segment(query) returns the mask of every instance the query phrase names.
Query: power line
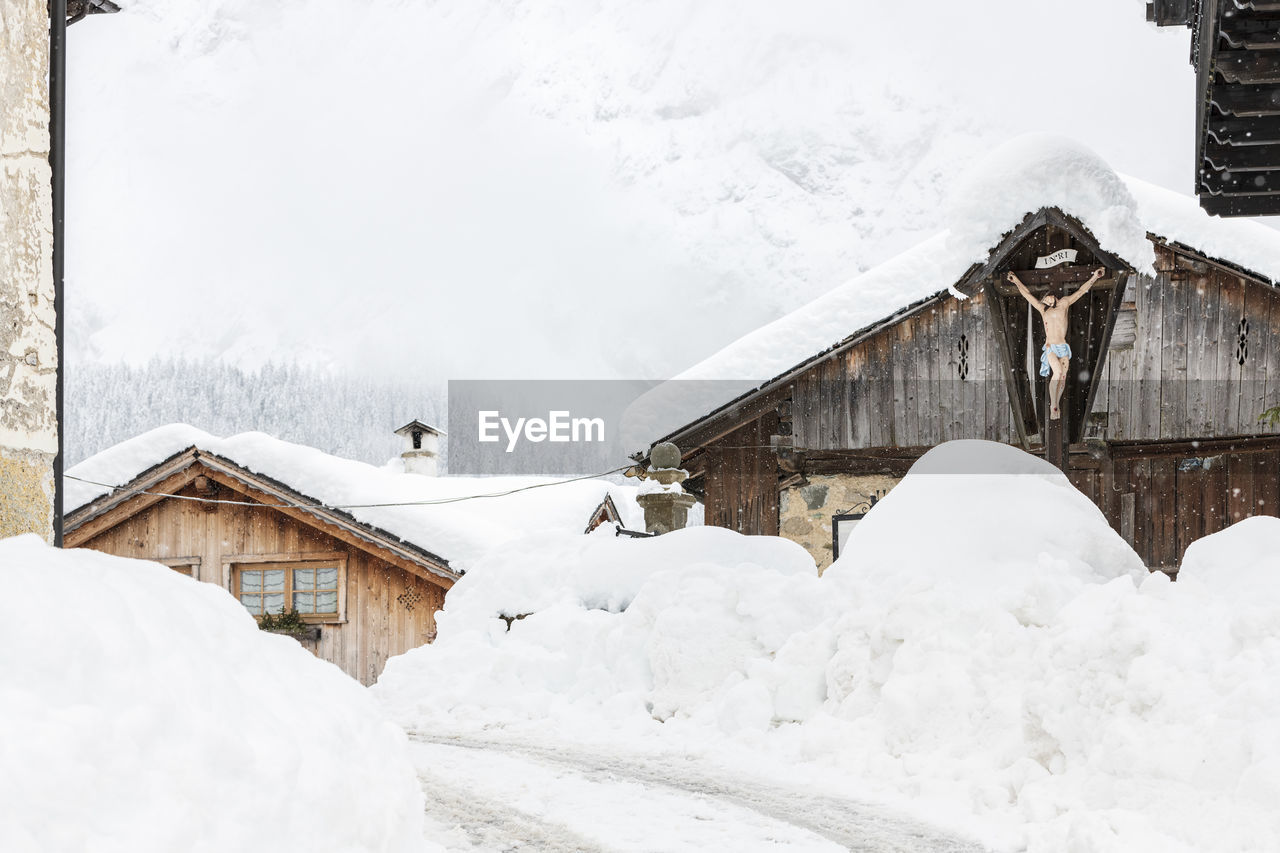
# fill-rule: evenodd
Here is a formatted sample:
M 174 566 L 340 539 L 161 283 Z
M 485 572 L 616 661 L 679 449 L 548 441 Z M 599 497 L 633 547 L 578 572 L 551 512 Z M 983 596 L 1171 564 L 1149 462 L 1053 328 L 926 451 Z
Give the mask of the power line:
M 631 464 L 599 473 L 561 480 L 553 480 L 499 492 L 417 501 L 369 503 L 362 504 L 284 503 L 273 504 L 254 501 L 237 501 L 155 492 L 142 489 L 127 489 L 123 486 L 99 482 L 64 473 L 64 478 L 117 491 L 125 491 L 128 496 L 147 495 L 203 503 L 243 506 L 308 509 L 337 509 L 344 510 L 368 508 L 385 508 L 440 505 L 507 496 L 535 489 L 600 478 L 627 470 Z

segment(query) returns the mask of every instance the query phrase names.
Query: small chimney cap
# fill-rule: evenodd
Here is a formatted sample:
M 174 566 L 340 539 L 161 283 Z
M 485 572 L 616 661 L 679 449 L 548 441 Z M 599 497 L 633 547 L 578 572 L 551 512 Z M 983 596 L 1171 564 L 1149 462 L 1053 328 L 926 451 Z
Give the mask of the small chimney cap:
M 427 433 L 443 436 L 448 435 L 444 431 L 415 419 L 394 431 L 398 435 L 409 435 L 412 431 L 417 430 Z

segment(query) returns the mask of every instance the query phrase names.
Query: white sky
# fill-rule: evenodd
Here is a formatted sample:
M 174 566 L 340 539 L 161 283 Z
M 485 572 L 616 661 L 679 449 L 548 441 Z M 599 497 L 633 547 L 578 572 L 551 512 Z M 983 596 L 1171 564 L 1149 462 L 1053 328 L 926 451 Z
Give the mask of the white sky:
M 917 241 L 937 227 L 939 202 L 966 165 L 992 145 L 1024 131 L 1060 131 L 1088 143 L 1120 171 L 1187 193 L 1191 192 L 1193 96 L 1187 32 L 1146 25 L 1141 0 L 990 0 L 981 3 L 745 2 L 738 0 L 406 3 L 393 0 L 134 0 L 122 14 L 77 23 L 70 35 L 68 254 L 69 345 L 75 358 L 142 360 L 155 353 L 229 358 L 244 364 L 296 358 L 356 371 L 449 377 L 614 376 L 662 378 Z

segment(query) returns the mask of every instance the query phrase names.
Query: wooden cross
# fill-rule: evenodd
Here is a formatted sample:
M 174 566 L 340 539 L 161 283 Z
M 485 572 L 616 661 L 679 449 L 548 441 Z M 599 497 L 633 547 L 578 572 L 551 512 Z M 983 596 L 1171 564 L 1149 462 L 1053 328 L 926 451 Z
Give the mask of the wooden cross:
M 1060 296 L 1067 286 L 1083 284 L 1100 265 L 1065 265 L 1048 269 L 1039 269 L 1020 271 L 1014 271 L 1030 292 L 1037 295 L 1051 292 Z M 996 292 L 1006 296 L 1019 294 L 1016 287 L 1000 275 L 995 282 Z M 1102 290 L 1113 289 L 1117 283 L 1115 277 L 1108 270 L 1108 274 L 1093 285 L 1093 290 Z

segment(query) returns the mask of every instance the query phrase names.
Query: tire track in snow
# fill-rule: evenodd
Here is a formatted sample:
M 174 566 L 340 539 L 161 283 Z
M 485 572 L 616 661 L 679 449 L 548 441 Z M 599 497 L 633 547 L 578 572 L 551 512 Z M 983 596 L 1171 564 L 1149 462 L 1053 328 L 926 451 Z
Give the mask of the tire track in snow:
M 603 755 L 562 745 L 552 747 L 530 742 L 409 731 L 410 738 L 420 742 L 503 753 L 568 768 L 594 780 L 636 782 L 718 799 L 792 826 L 809 831 L 857 853 L 982 853 L 985 847 L 875 805 L 741 778 L 678 766 L 660 757 Z
M 541 819 L 504 802 L 500 802 L 471 791 L 454 779 L 439 777 L 419 770 L 419 779 L 426 796 L 426 816 L 444 827 L 457 827 L 473 848 L 496 853 L 519 853 L 523 851 L 539 851 L 543 853 L 607 853 L 602 847 L 567 828 Z

